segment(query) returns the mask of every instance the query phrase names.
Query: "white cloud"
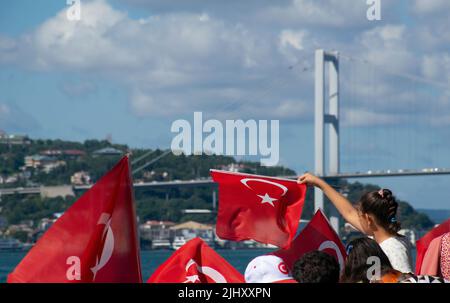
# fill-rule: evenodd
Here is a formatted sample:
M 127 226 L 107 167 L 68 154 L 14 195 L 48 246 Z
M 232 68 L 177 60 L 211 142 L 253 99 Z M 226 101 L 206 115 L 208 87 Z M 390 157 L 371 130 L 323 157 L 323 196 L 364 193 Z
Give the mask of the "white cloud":
M 276 51 L 276 46 L 271 46 L 268 36 L 258 36 L 239 24 L 229 24 L 222 20 L 212 17 L 205 13 L 175 13 L 152 16 L 135 20 L 113 8 L 104 0 L 83 3 L 81 20 L 77 22 L 67 20 L 65 9 L 45 22 L 34 31 L 15 40 L 4 38 L 0 40 L 1 59 L 15 60 L 16 65 L 48 71 L 65 70 L 94 73 L 117 81 L 132 91 L 130 100 L 133 112 L 139 115 L 175 114 L 184 107 L 178 106 L 178 102 L 188 102 L 194 107 L 205 101 L 193 99 L 187 100 L 183 89 L 191 90 L 196 87 L 209 86 L 208 82 L 227 83 L 227 88 L 241 87 L 245 81 L 258 76 L 258 72 L 276 64 L 280 57 L 275 58 L 271 55 Z M 10 48 L 20 48 L 14 59 L 10 55 Z M 73 95 L 73 86 L 62 88 L 67 93 Z M 171 110 L 166 109 L 168 100 L 173 100 Z M 178 91 L 178 96 L 174 97 L 174 91 Z M 190 94 L 195 98 L 198 94 Z M 79 91 L 80 87 L 74 89 Z
M 287 30 L 282 30 L 280 34 L 280 45 L 282 48 L 287 47 L 292 47 L 298 50 L 303 50 L 304 48 L 304 41 L 305 37 L 307 34 L 307 32 L 303 30 L 297 31 L 289 30 L 285 29 Z
M 366 15 L 366 11 L 368 7 L 364 1 L 344 0 L 294 0 L 288 5 L 274 5 L 264 9 L 260 13 L 261 18 L 280 21 L 285 23 L 311 25 L 331 27 L 347 27 L 367 22 Z
M 81 21 L 67 21 L 65 10 L 50 18 L 33 31 L 16 39 L 0 36 L 0 62 L 43 71 L 66 71 L 92 74 L 114 82 L 128 90 L 130 109 L 136 116 L 174 116 L 200 110 L 220 114 L 228 112 L 245 116 L 257 115 L 261 117 L 297 120 L 311 117 L 313 94 L 313 48 L 322 47 L 340 49 L 344 56 L 353 56 L 394 73 L 423 74 L 434 79 L 448 76 L 448 54 L 448 49 L 423 55 L 417 52 L 418 31 L 426 28 L 420 25 L 412 29 L 401 23 L 370 23 L 365 19 L 367 6 L 365 1 L 341 0 L 296 0 L 273 3 L 267 1 L 246 18 L 236 22 L 215 10 L 174 10 L 135 19 L 102 0 L 83 2 Z M 412 100 L 421 99 L 407 90 L 412 84 L 405 85 L 384 71 L 378 71 L 377 82 L 371 83 L 368 77 L 375 68 L 342 60 L 342 88 L 351 89 L 360 102 L 357 110 L 370 111 L 370 104 L 376 99 L 380 113 L 365 122 L 384 120 L 384 114 L 391 114 L 393 107 L 403 113 Z M 78 83 L 65 84 L 60 88 L 67 94 L 76 97 L 96 90 L 82 81 Z M 307 60 L 291 71 L 288 67 L 300 60 Z M 353 70 L 354 75 L 353 84 L 349 82 L 348 71 Z M 388 9 L 392 2 L 383 2 L 383 10 Z
M 4 118 L 10 114 L 10 110 L 8 106 L 5 104 L 0 104 L 0 117 L 2 117 L 2 119 L 6 119 Z
M 32 129 L 39 129 L 40 127 L 39 123 L 30 115 L 18 106 L 11 103 L 5 102 L 0 101 L 0 129 L 9 132 L 26 132 Z
M 450 56 L 447 52 L 443 54 L 439 54 L 425 55 L 423 58 L 422 65 L 423 73 L 427 78 L 434 79 L 438 79 L 444 82 L 447 81 L 450 83 Z
M 370 110 L 360 109 L 350 109 L 344 112 L 343 119 L 343 126 L 363 126 L 386 125 L 390 125 L 399 123 L 399 116 L 395 114 L 389 114 L 376 112 L 375 109 Z
M 415 0 L 413 7 L 415 12 L 418 14 L 431 14 L 446 11 L 450 10 L 450 2 L 447 0 Z
M 389 25 L 379 26 L 363 32 L 357 39 L 357 43 L 363 47 L 359 50 L 362 58 L 372 63 L 377 66 L 385 68 L 394 72 L 413 72 L 416 65 L 417 58 L 408 46 L 409 42 L 405 25 Z
M 82 81 L 80 82 L 66 82 L 61 84 L 60 87 L 61 91 L 65 94 L 70 97 L 75 97 L 75 98 L 88 96 L 89 95 L 97 91 L 97 87 L 93 82 L 87 81 Z

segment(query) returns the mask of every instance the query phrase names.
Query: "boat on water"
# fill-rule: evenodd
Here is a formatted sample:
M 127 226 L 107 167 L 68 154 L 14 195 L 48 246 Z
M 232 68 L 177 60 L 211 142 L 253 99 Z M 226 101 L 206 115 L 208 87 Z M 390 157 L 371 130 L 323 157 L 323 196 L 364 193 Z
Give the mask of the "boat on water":
M 0 238 L 0 252 L 15 252 L 26 251 L 30 249 L 32 247 L 29 245 L 27 245 L 14 238 Z
M 180 236 L 175 236 L 171 246 L 172 249 L 177 250 L 187 242 L 185 238 L 186 237 Z
M 178 249 L 189 241 L 193 239 L 195 237 L 175 236 L 172 243 L 171 248 L 175 250 L 179 250 Z M 202 238 L 204 237 L 201 237 L 204 242 L 211 247 L 215 248 L 215 244 L 214 239 L 208 237 Z
M 171 248 L 171 244 L 169 240 L 167 239 L 156 239 L 154 240 L 153 240 L 151 245 L 151 249 L 169 249 Z

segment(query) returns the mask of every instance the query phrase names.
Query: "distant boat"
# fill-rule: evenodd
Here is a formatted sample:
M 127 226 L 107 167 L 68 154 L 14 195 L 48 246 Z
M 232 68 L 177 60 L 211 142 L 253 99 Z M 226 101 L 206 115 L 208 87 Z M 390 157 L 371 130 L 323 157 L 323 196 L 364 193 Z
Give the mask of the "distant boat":
M 151 245 L 151 249 L 169 249 L 171 248 L 171 244 L 169 240 L 167 239 L 156 239 L 154 240 L 153 240 Z
M 17 252 L 29 250 L 31 246 L 30 245 L 26 245 L 19 241 L 19 240 L 11 238 L 0 238 L 0 252 Z
M 177 250 L 187 242 L 185 238 L 182 236 L 176 236 L 173 241 L 172 244 L 172 249 Z

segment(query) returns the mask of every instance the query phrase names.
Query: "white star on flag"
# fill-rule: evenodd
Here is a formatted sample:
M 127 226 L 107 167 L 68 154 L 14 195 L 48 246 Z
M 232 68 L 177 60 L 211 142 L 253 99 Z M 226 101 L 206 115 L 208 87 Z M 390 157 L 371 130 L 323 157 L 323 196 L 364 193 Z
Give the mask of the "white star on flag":
M 199 275 L 194 275 L 190 276 L 187 276 L 186 278 L 187 280 L 182 283 L 196 283 L 196 281 L 200 281 L 199 277 L 197 276 Z
M 267 193 L 263 196 L 261 195 L 257 195 L 261 198 L 262 198 L 261 204 L 268 203 L 273 207 L 274 207 L 273 201 L 277 201 L 278 199 L 271 198 Z

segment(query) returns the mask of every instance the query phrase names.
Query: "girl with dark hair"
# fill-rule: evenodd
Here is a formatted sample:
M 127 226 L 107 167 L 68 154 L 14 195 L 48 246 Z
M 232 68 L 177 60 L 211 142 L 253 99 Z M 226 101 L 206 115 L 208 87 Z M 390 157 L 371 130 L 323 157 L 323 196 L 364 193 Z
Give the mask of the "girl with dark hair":
M 392 268 L 391 264 L 388 258 L 376 241 L 366 237 L 355 239 L 348 244 L 347 249 L 348 255 L 346 259 L 344 268 L 339 282 L 346 283 L 369 283 L 374 277 L 370 277 L 374 273 L 368 272 L 374 264 L 368 261 L 370 257 L 378 257 L 380 267 L 378 268 L 380 277 L 375 277 L 377 279 L 381 279 L 381 273 Z
M 450 283 L 441 277 L 422 275 L 417 276 L 411 273 L 403 273 L 393 268 L 388 258 L 376 241 L 367 237 L 355 239 L 348 243 L 347 250 L 348 255 L 346 259 L 344 269 L 340 278 L 340 283 Z M 377 257 L 376 263 L 369 259 L 371 257 Z
M 404 273 L 413 272 L 412 268 L 411 249 L 409 241 L 404 237 L 398 234 L 400 228 L 400 224 L 397 220 L 397 212 L 398 204 L 390 189 L 381 189 L 378 191 L 369 192 L 363 195 L 356 208 L 343 196 L 323 180 L 311 174 L 307 173 L 298 178 L 298 182 L 313 186 L 320 188 L 337 209 L 347 222 L 366 235 L 373 237 L 387 256 L 394 269 Z

